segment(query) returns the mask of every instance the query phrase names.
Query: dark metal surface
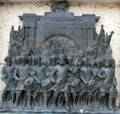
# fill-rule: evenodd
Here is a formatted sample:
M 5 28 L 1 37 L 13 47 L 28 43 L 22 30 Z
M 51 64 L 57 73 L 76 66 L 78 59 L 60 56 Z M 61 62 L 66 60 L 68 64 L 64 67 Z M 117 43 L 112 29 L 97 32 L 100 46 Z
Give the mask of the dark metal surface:
M 112 51 L 110 45 L 111 38 L 114 32 L 112 31 L 109 35 L 105 33 L 103 25 L 101 27 L 100 34 L 98 35 L 95 30 L 95 24 L 100 18 L 91 14 L 87 14 L 80 16 L 75 16 L 67 11 L 68 6 L 67 2 L 60 2 L 52 5 L 52 12 L 46 13 L 45 16 L 38 16 L 34 14 L 24 14 L 18 17 L 24 22 L 22 27 L 19 26 L 17 31 L 14 30 L 14 26 L 11 27 L 10 40 L 8 55 L 5 59 L 6 64 L 2 70 L 2 79 L 6 84 L 5 88 L 2 95 L 2 100 L 0 110 L 2 112 L 6 111 L 9 112 L 27 112 L 31 113 L 40 112 L 60 113 L 64 112 L 69 113 L 69 112 L 90 113 L 99 113 L 103 112 L 108 113 L 112 113 L 119 110 L 116 106 L 116 99 L 117 95 L 115 73 L 115 62 L 112 56 Z

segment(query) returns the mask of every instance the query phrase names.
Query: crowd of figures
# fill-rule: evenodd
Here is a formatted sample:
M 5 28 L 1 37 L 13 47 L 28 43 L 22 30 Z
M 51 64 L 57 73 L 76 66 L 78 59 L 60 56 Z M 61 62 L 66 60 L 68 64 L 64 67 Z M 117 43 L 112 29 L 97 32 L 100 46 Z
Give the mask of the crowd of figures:
M 9 100 L 16 106 L 20 105 L 21 102 L 24 102 L 27 106 L 33 108 L 36 104 L 36 103 L 40 105 L 43 101 L 44 108 L 48 108 L 46 107 L 49 106 L 50 102 L 55 106 L 60 106 L 65 105 L 66 109 L 69 109 L 70 104 L 75 107 L 77 103 L 84 103 L 90 106 L 92 102 L 97 102 L 97 107 L 95 108 L 99 108 L 99 105 L 106 102 L 106 99 L 102 100 L 105 96 L 108 98 L 108 105 L 111 110 L 115 102 L 117 96 L 115 74 L 114 68 L 115 68 L 114 60 L 110 58 L 94 59 L 96 60 L 90 61 L 89 62 L 89 57 L 83 57 L 81 61 L 80 59 L 82 58 L 75 58 L 71 55 L 72 56 L 66 56 L 62 54 L 57 57 L 54 54 L 50 57 L 49 61 L 45 61 L 38 56 L 28 56 L 30 57 L 26 58 L 23 56 L 19 56 L 17 57 L 12 61 L 9 60 L 8 65 L 3 68 L 3 75 L 2 79 L 4 80 L 6 84 L 6 88 L 4 90 L 2 101 L 3 104 Z
M 3 67 L 2 74 L 2 79 L 6 84 L 5 88 L 2 95 L 2 104 L 3 106 L 7 104 L 10 106 L 19 106 L 24 104 L 26 107 L 33 108 L 36 106 L 44 107 L 42 108 L 47 109 L 52 106 L 53 110 L 56 106 L 62 108 L 60 107 L 65 107 L 66 110 L 70 110 L 70 108 L 74 108 L 78 105 L 85 105 L 89 107 L 93 104 L 96 104 L 96 109 L 102 105 L 107 106 L 112 110 L 115 105 L 117 94 L 116 86 L 115 71 L 115 62 L 113 58 L 109 55 L 108 51 L 110 47 L 109 45 L 113 31 L 109 36 L 104 34 L 104 30 L 102 25 L 100 34 L 93 45 L 84 51 L 83 55 L 66 55 L 64 52 L 58 55 L 54 53 L 47 59 L 39 55 L 32 54 L 30 50 L 25 53 L 18 56 L 13 57 L 9 55 L 5 60 L 7 65 Z

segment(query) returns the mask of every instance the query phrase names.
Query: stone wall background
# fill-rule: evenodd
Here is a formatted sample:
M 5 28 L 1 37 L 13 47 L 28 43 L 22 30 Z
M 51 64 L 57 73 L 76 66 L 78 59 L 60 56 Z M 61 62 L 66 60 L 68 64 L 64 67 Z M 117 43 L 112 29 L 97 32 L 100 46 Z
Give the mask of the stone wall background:
M 97 33 L 99 33 L 101 24 L 103 24 L 106 31 L 106 32 L 110 33 L 113 30 L 115 33 L 112 38 L 111 45 L 113 52 L 113 58 L 115 59 L 116 65 L 116 76 L 115 74 L 117 81 L 117 87 L 119 95 L 117 102 L 117 104 L 118 104 L 120 100 L 119 96 L 120 98 L 120 4 L 91 4 L 77 4 L 79 3 L 72 5 L 69 8 L 69 12 L 74 12 L 75 17 L 76 16 L 79 16 L 83 14 L 94 14 L 101 17 L 97 24 L 96 25 L 96 29 Z M 14 25 L 16 30 L 18 28 L 18 24 L 22 26 L 22 22 L 19 20 L 18 16 L 23 14 L 24 13 L 35 13 L 38 15 L 44 15 L 45 12 L 50 12 L 51 10 L 50 6 L 51 4 L 46 5 L 46 3 L 21 3 L 17 4 L 0 4 L 0 77 L 1 79 L 1 70 L 4 64 L 5 64 L 4 59 L 7 55 L 9 43 L 9 37 L 11 26 Z M 0 98 L 1 98 L 2 92 L 5 86 L 4 81 L 3 83 L 0 79 Z

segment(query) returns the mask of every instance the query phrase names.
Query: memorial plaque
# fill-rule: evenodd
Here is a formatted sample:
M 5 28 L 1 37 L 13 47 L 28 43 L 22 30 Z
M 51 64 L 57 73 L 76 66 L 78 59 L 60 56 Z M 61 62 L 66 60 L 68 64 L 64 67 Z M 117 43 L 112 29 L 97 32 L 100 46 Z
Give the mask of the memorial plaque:
M 112 51 L 110 45 L 111 38 L 114 32 L 112 31 L 109 35 L 105 33 L 104 27 L 105 26 L 101 25 L 100 34 L 96 33 L 95 23 L 99 21 L 100 17 L 93 14 L 84 14 L 81 16 L 76 16 L 72 13 L 67 11 L 68 3 L 64 1 L 62 2 L 57 2 L 51 6 L 52 11 L 47 13 L 43 16 L 39 16 L 35 14 L 30 14 L 26 13 L 18 17 L 24 22 L 22 27 L 19 26 L 17 31 L 14 30 L 14 26 L 11 27 L 10 38 L 10 42 L 9 46 L 8 55 L 5 59 L 6 64 L 2 70 L 2 80 L 7 84 L 3 91 L 1 104 L 0 111 L 21 112 L 57 112 L 62 112 L 71 113 L 69 112 L 81 113 L 90 112 L 88 113 L 97 112 L 110 113 L 119 109 L 116 106 L 116 98 L 118 94 L 116 89 L 115 66 L 115 62 L 112 56 Z

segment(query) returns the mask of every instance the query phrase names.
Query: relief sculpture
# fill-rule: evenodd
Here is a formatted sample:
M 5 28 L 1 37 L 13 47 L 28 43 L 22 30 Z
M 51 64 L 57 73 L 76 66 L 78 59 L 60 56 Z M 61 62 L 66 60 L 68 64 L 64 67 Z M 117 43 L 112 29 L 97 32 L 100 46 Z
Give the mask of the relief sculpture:
M 10 42 L 9 46 L 8 55 L 5 59 L 6 64 L 2 70 L 2 81 L 4 81 L 6 85 L 3 91 L 1 104 L 0 109 L 2 111 L 42 112 L 101 112 L 105 112 L 109 111 L 113 112 L 117 110 L 116 101 L 117 95 L 118 95 L 116 87 L 115 68 L 115 61 L 112 56 L 112 50 L 110 44 L 111 38 L 114 33 L 113 30 L 110 34 L 106 34 L 103 25 L 101 25 L 100 33 L 98 35 L 95 30 L 95 24 L 99 19 L 100 17 L 93 15 L 87 14 L 80 16 L 75 16 L 67 11 L 68 3 L 66 2 L 59 2 L 52 5 L 52 12 L 45 13 L 45 16 L 38 16 L 34 14 L 24 14 L 18 17 L 23 21 L 23 27 L 18 26 L 18 30 L 14 30 L 14 26 L 11 27 L 10 38 Z

